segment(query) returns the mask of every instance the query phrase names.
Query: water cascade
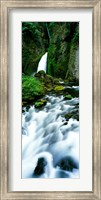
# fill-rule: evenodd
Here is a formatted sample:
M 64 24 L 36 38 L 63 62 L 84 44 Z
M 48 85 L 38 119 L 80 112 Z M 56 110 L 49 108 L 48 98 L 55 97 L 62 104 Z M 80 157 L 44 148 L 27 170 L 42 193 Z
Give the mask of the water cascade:
M 41 70 L 44 70 L 46 73 L 47 65 L 47 53 L 48 55 L 47 51 L 41 58 L 39 62 L 37 72 Z
M 79 178 L 79 121 L 72 117 L 67 120 L 64 116 L 69 113 L 74 112 L 78 109 L 79 98 L 73 98 L 70 100 L 65 100 L 63 95 L 50 94 L 45 96 L 47 100 L 47 104 L 43 108 L 37 109 L 33 106 L 30 106 L 28 112 L 25 107 L 22 116 L 22 178 Z M 76 90 L 79 87 L 75 87 Z M 46 56 L 47 54 L 43 55 Z

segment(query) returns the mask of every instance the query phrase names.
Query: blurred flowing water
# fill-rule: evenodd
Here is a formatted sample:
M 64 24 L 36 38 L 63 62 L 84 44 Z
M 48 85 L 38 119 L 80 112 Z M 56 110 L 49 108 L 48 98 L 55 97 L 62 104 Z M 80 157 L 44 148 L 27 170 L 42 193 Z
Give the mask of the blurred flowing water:
M 47 103 L 42 109 L 37 109 L 33 106 L 30 106 L 28 112 L 25 107 L 22 116 L 22 178 L 79 178 L 79 123 L 76 119 L 71 117 L 70 119 L 66 120 L 65 115 L 72 112 L 76 110 L 79 103 L 79 98 L 73 98 L 70 100 L 65 100 L 64 95 L 56 95 L 51 94 L 44 97 L 47 99 Z M 79 87 L 74 87 L 76 91 Z
M 41 71 L 39 70 L 44 70 L 46 73 L 47 65 L 47 57 L 48 53 L 46 52 L 41 58 L 39 62 L 37 72 Z

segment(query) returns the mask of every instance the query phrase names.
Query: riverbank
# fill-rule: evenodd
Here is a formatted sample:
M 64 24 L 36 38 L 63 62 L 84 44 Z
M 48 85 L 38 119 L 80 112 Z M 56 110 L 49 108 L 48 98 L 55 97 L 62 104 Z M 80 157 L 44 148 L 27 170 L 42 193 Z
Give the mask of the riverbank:
M 23 75 L 22 78 L 22 107 L 26 106 L 26 107 L 30 105 L 35 105 L 37 102 L 37 107 L 42 105 L 42 106 L 46 104 L 46 103 L 44 100 L 44 96 L 47 94 L 63 94 L 65 99 L 69 100 L 73 98 L 74 97 L 78 97 L 79 95 L 79 94 L 78 90 L 75 90 L 72 86 L 78 85 L 78 81 L 76 79 L 75 82 L 71 82 L 71 83 L 66 80 L 58 79 L 59 78 L 54 78 L 51 76 L 47 74 L 42 70 L 41 70 L 33 76 L 29 76 Z

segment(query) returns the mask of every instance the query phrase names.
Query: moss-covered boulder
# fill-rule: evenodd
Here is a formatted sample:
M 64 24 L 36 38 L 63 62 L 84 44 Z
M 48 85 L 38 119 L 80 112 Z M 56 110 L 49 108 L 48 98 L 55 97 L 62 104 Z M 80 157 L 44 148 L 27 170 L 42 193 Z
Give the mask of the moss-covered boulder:
M 41 70 L 35 74 L 35 77 L 40 77 L 38 78 L 45 77 L 46 74 L 44 70 Z
M 73 98 L 78 97 L 79 97 L 79 90 L 77 90 L 73 88 L 65 87 L 64 90 L 68 96 L 69 93 Z
M 49 92 L 53 90 L 55 82 L 53 77 L 47 74 L 42 70 L 40 71 L 39 72 L 35 74 L 35 76 L 41 83 L 47 92 Z
M 73 97 L 69 94 L 67 95 L 66 96 L 65 94 L 64 99 L 69 100 L 71 100 Z
M 23 104 L 25 102 L 29 103 L 27 102 L 32 102 L 44 95 L 45 95 L 45 89 L 42 85 L 40 81 L 34 77 L 28 76 L 23 76 L 22 79 L 22 100 Z
M 65 114 L 65 116 L 64 116 L 67 122 L 70 118 L 77 119 L 75 120 L 79 121 L 79 110 L 77 109 L 78 110 L 73 111 L 70 113 Z
M 35 104 L 35 108 L 39 108 L 45 106 L 47 102 L 47 100 L 46 99 L 42 99 L 39 101 L 35 102 L 34 106 Z
M 67 113 L 66 115 L 65 113 L 65 119 L 68 121 L 71 117 L 72 119 L 72 113 Z
M 54 90 L 55 92 L 59 92 L 64 90 L 64 87 L 61 85 L 57 86 L 55 86 Z
M 57 85 L 61 85 L 61 83 L 62 79 L 56 78 L 54 78 L 54 84 Z

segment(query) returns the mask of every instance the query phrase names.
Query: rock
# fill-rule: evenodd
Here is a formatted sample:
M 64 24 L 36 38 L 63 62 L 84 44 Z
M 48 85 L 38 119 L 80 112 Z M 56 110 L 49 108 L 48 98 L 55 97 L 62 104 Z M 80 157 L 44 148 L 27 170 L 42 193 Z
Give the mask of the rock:
M 54 91 L 57 92 L 65 90 L 64 89 L 64 87 L 60 85 L 61 86 L 55 86 Z
M 58 166 L 63 170 L 69 171 L 72 172 L 74 168 L 75 169 L 78 169 L 79 167 L 79 166 L 78 162 L 71 157 L 70 156 L 66 156 L 68 157 L 65 157 L 62 159 L 61 160 L 57 165 Z
M 60 81 L 63 79 L 60 79 L 54 78 L 54 84 L 57 85 L 61 85 Z
M 76 119 L 78 122 L 79 120 L 79 110 L 78 109 L 74 111 L 73 111 L 70 113 L 65 114 L 65 118 L 67 121 L 71 118 Z
M 45 79 L 45 83 L 48 84 L 52 84 L 53 86 L 54 82 L 54 78 L 52 76 L 48 75 L 46 75 Z
M 76 90 L 73 88 L 66 87 L 68 88 L 65 87 L 64 91 L 68 94 L 70 94 L 73 98 L 78 97 L 79 97 L 79 90 Z
M 72 96 L 68 94 L 69 95 L 65 95 L 64 98 L 67 100 L 71 100 L 73 97 Z
M 39 158 L 37 164 L 37 165 L 34 171 L 34 175 L 39 176 L 45 172 L 45 167 L 47 164 L 46 160 L 42 157 L 43 158 Z
M 29 102 L 29 104 L 34 101 L 36 100 L 34 99 L 38 99 L 44 95 L 45 95 L 45 91 L 46 92 L 44 87 L 38 79 L 34 77 L 30 76 L 23 76 L 22 79 L 22 102 L 27 102 L 27 105 Z
M 35 102 L 35 108 L 39 108 L 45 106 L 47 102 L 48 101 L 44 99 L 40 99 L 42 100 Z
M 67 125 L 68 124 L 67 120 L 66 123 L 65 121 L 63 125 Z
M 65 119 L 68 121 L 71 117 L 72 119 L 73 114 L 72 116 L 72 113 L 67 113 L 66 115 L 65 113 Z
M 33 76 L 37 77 L 39 80 L 44 81 L 45 80 L 46 74 L 44 70 L 41 70 Z

